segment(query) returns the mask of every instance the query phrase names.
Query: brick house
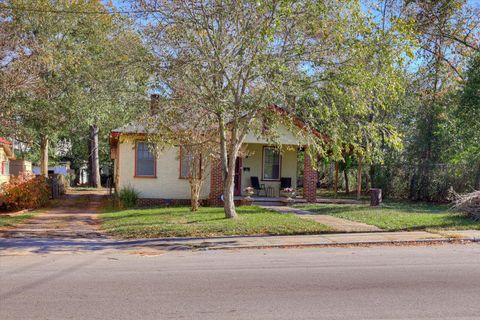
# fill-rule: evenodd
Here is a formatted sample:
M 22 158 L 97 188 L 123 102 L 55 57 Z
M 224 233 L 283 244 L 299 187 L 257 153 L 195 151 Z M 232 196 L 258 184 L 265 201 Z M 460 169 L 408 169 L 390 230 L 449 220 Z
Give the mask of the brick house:
M 188 204 L 190 197 L 190 189 L 187 177 L 188 169 L 188 158 L 184 153 L 181 146 L 175 146 L 154 155 L 145 139 L 145 130 L 138 126 L 131 125 L 111 131 L 110 138 L 111 158 L 114 162 L 114 182 L 117 190 L 127 186 L 131 186 L 140 192 L 141 204 L 149 205 L 166 204 Z M 244 189 L 249 186 L 257 187 L 257 199 L 264 198 L 271 199 L 278 198 L 283 187 L 291 187 L 296 188 L 298 184 L 303 184 L 303 201 L 315 202 L 316 196 L 317 174 L 312 165 L 311 159 L 303 152 L 304 146 L 295 133 L 284 126 L 278 126 L 278 133 L 280 148 L 276 148 L 263 139 L 249 133 L 245 139 L 243 148 L 245 156 L 236 159 L 235 183 L 234 196 L 241 197 Z M 221 196 L 223 192 L 221 165 L 213 165 L 205 170 L 210 173 L 205 182 L 201 192 L 201 199 L 213 205 L 222 205 Z M 295 129 L 300 130 L 306 125 L 298 118 Z M 282 109 L 275 106 L 274 111 L 279 112 L 286 112 Z M 299 174 L 303 170 L 303 178 L 301 182 Z

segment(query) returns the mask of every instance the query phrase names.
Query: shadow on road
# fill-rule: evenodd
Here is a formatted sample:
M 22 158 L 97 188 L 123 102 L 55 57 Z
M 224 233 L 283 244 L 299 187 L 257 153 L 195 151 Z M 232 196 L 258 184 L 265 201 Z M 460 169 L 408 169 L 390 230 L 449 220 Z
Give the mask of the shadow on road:
M 182 250 L 201 249 L 220 247 L 227 245 L 232 245 L 236 243 L 235 239 L 233 236 L 231 240 L 210 242 L 192 238 L 158 239 L 126 240 L 104 239 L 72 239 L 50 238 L 34 238 L 30 239 L 20 238 L 6 238 L 0 239 L 0 255 L 8 255 L 17 252 L 27 252 L 39 254 L 68 252 L 97 251 L 138 249 L 136 248 L 147 247 L 150 249 L 168 251 Z M 194 240 L 193 242 L 188 240 Z

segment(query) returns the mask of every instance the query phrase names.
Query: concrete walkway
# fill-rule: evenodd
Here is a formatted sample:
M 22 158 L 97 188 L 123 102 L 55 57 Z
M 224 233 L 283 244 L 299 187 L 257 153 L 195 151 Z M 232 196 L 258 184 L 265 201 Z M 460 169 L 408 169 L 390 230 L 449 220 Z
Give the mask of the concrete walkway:
M 30 240 L 36 238 L 68 238 L 73 239 L 90 238 L 104 238 L 105 236 L 98 228 L 98 224 L 96 220 L 99 209 L 106 195 L 105 191 L 91 190 L 93 191 L 73 191 L 61 198 L 58 203 L 44 213 L 42 213 L 13 228 L 0 230 L 0 237 L 19 238 Z
M 375 226 L 331 216 L 327 215 L 317 214 L 312 213 L 312 212 L 299 209 L 293 207 L 283 206 L 263 206 L 263 208 L 286 214 L 295 214 L 302 218 L 313 220 L 319 223 L 323 224 L 332 228 L 336 231 L 341 232 L 378 232 L 383 230 Z
M 102 238 L 92 239 L 64 239 L 58 238 L 46 239 L 42 238 L 34 239 L 10 238 L 0 239 L 0 256 L 55 253 L 62 254 L 95 252 L 155 255 L 167 251 L 196 250 L 246 249 L 299 247 L 314 246 L 323 247 L 334 246 L 408 244 L 452 242 L 464 240 L 469 241 L 480 241 L 480 232 L 465 232 L 461 235 L 445 235 L 419 231 L 415 232 L 387 232 L 331 234 L 288 236 L 236 236 L 213 238 L 170 238 L 123 240 Z

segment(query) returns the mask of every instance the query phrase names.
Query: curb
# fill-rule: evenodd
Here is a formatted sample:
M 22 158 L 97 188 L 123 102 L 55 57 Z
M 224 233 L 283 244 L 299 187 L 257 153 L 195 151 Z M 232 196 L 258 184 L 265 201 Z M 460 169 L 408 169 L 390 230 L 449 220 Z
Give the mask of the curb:
M 250 249 L 298 248 L 306 248 L 310 247 L 314 248 L 333 247 L 360 247 L 394 245 L 392 246 L 425 245 L 457 244 L 480 243 L 480 238 L 465 238 L 461 239 L 457 238 L 439 238 L 437 239 L 402 240 L 380 241 L 348 242 L 336 243 L 288 244 L 258 245 L 230 246 L 208 247 L 202 247 L 202 245 L 191 245 L 190 249 L 199 251 L 220 250 Z M 189 246 L 189 243 L 184 245 Z

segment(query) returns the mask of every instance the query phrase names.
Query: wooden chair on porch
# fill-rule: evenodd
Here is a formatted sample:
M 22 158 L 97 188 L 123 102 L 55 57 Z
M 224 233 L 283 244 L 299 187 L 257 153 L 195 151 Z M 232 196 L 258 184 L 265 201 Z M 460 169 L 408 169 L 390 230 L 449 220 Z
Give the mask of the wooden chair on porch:
M 259 182 L 259 178 L 255 176 L 252 176 L 251 179 L 251 185 L 253 189 L 254 189 L 258 196 L 260 196 L 260 192 L 263 191 L 265 195 L 266 196 L 267 196 L 266 189 L 264 184 L 260 184 Z

